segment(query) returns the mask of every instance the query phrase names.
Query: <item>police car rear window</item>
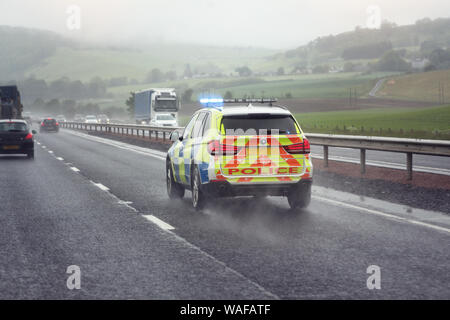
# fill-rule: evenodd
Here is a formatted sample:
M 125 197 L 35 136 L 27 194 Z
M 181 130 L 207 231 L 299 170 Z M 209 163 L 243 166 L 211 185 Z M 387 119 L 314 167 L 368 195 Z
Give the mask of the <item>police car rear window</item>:
M 249 115 L 232 115 L 224 116 L 222 122 L 223 128 L 228 136 L 233 134 L 240 135 L 269 134 L 296 134 L 297 132 L 296 125 L 294 119 L 289 115 L 258 114 L 253 114 Z

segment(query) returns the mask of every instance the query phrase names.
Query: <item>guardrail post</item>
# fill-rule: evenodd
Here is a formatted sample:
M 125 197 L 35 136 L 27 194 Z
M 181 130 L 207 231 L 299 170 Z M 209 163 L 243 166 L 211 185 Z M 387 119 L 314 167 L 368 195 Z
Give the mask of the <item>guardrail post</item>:
M 329 165 L 328 159 L 329 157 L 329 151 L 328 146 L 325 146 L 324 144 L 323 149 L 323 155 L 324 163 L 324 167 L 328 167 Z
M 365 174 L 366 170 L 366 149 L 360 149 L 360 160 L 361 170 L 361 174 Z
M 407 178 L 408 180 L 412 180 L 413 170 L 413 154 L 411 153 L 407 153 L 407 162 L 406 166 L 407 172 Z

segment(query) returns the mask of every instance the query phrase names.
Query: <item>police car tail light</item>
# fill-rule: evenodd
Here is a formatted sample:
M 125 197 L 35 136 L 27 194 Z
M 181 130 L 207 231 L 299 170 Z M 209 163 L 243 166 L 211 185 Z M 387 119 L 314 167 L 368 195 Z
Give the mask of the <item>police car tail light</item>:
M 293 154 L 309 154 L 310 152 L 310 144 L 308 140 L 304 138 L 302 143 L 293 144 L 284 146 L 284 148 L 288 153 Z
M 239 151 L 240 148 L 236 146 L 232 145 L 225 144 L 221 144 L 219 140 L 213 140 L 208 143 L 208 152 L 212 155 L 236 155 Z
M 29 140 L 32 139 L 33 135 L 30 133 L 29 132 L 25 138 L 25 140 Z

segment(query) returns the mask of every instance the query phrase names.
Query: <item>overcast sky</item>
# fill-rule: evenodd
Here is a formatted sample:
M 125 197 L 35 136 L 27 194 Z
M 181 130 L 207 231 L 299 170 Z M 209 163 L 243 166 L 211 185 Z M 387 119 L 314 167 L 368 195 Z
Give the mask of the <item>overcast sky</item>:
M 233 46 L 259 46 L 282 49 L 299 46 L 317 37 L 352 30 L 358 25 L 365 27 L 374 13 L 367 13 L 367 8 L 374 5 L 379 8 L 381 20 L 393 21 L 399 24 L 410 24 L 424 17 L 436 18 L 450 16 L 450 0 L 444 0 L 321 0 L 0 0 L 0 25 L 9 25 L 31 27 L 50 30 L 88 40 L 110 42 L 135 41 L 139 39 L 169 43 L 178 42 Z M 81 8 L 81 21 L 80 30 L 75 27 L 73 16 L 66 11 L 72 4 Z M 67 27 L 68 18 L 70 23 L 72 30 Z

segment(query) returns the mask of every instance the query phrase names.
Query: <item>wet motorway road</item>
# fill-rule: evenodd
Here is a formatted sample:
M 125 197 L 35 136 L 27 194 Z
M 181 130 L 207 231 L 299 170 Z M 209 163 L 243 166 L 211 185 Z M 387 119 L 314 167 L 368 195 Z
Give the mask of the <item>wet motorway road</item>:
M 76 298 L 89 299 L 112 298 L 163 299 L 359 299 L 450 298 L 449 282 L 450 278 L 450 218 L 444 214 L 404 208 L 400 206 L 315 187 L 311 206 L 299 214 L 289 211 L 286 199 L 273 197 L 261 200 L 246 198 L 217 200 L 202 213 L 195 212 L 190 205 L 190 191 L 181 201 L 168 201 L 165 188 L 165 158 L 163 153 L 62 129 L 59 134 L 37 135 L 36 159 L 31 161 L 18 157 L 0 157 L 0 229 L 0 298 Z M 81 290 L 68 290 L 66 268 L 75 264 L 81 269 Z M 369 265 L 379 266 L 381 271 L 381 290 L 368 290 L 366 283 Z

